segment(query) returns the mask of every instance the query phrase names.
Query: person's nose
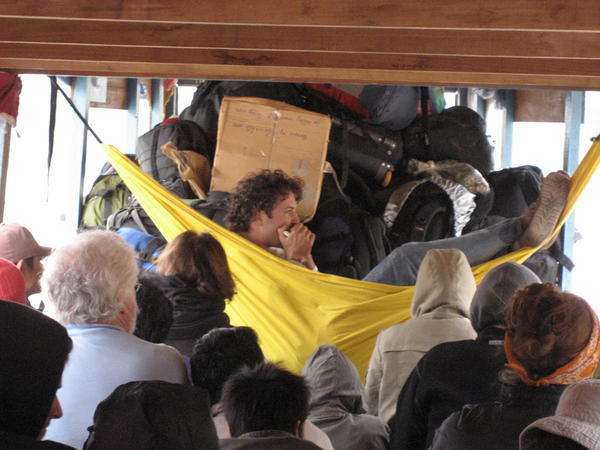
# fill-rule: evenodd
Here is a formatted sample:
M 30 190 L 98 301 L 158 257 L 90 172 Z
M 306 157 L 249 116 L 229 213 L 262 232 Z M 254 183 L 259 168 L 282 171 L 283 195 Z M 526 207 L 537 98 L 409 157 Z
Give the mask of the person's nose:
M 55 397 L 51 406 L 49 417 L 52 418 L 59 418 L 63 416 L 63 413 L 61 405 L 59 399 L 55 395 Z
M 294 225 L 298 223 L 300 223 L 300 219 L 297 213 L 295 211 L 292 217 L 292 222 L 291 220 L 292 225 Z

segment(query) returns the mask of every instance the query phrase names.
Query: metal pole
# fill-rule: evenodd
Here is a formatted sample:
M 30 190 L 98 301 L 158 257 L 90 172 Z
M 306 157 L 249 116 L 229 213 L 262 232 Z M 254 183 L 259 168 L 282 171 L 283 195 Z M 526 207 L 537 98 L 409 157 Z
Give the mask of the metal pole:
M 6 191 L 8 170 L 9 154 L 10 145 L 11 125 L 6 120 L 0 119 L 0 193 L 0 222 L 4 221 L 4 212 Z
M 565 106 L 565 135 L 563 168 L 572 175 L 579 163 L 579 147 L 581 123 L 583 122 L 584 98 L 586 92 L 578 91 L 572 91 L 567 94 Z M 575 213 L 573 213 L 564 225 L 562 236 L 563 242 L 563 253 L 568 257 L 572 259 L 575 236 L 575 227 L 574 225 Z M 571 289 L 572 276 L 570 271 L 563 267 L 561 275 L 561 288 L 567 290 Z

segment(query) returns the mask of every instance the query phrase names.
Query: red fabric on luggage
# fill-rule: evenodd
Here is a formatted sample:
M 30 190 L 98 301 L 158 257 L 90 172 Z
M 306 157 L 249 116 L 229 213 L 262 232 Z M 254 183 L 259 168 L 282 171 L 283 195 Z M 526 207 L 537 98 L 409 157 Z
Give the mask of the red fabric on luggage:
M 22 85 L 21 81 L 18 75 L 5 72 L 0 72 L 0 119 L 5 119 L 13 126 L 15 126 L 18 113 L 19 97 L 21 91 Z
M 355 113 L 364 118 L 369 118 L 369 111 L 361 106 L 358 98 L 349 93 L 329 84 L 313 83 L 305 83 L 305 86 L 318 91 L 326 95 L 341 104 L 345 106 Z

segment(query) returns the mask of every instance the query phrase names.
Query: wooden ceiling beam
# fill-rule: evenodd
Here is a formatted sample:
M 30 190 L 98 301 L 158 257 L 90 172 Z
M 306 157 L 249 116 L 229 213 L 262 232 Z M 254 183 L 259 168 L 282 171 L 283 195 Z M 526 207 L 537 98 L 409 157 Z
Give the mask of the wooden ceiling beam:
M 431 72 L 444 72 L 559 75 L 580 76 L 600 76 L 600 59 L 517 58 L 423 55 L 339 53 L 329 52 L 308 52 L 202 49 L 151 47 L 132 47 L 65 45 L 0 43 L 0 66 L 4 58 L 23 59 L 109 62 L 127 62 L 173 64 L 207 64 L 290 67 L 355 69 L 394 70 Z
M 118 21 L 33 19 L 29 18 L 0 18 L 0 41 L 11 42 L 90 44 L 99 45 L 186 47 L 232 49 L 288 50 L 305 51 L 399 53 L 451 55 L 522 57 L 588 58 L 600 58 L 600 32 L 556 32 L 497 30 L 460 30 L 376 28 L 263 26 L 151 23 Z
M 277 66 L 255 66 L 232 64 L 160 63 L 155 62 L 89 61 L 0 57 L 0 67 L 8 67 L 23 73 L 33 73 L 88 76 L 155 77 L 198 79 L 228 79 L 325 82 L 383 84 L 500 87 L 529 88 L 576 89 L 589 90 L 600 89 L 600 76 L 560 75 L 474 72 L 399 70 L 309 67 Z
M 520 0 L 516 2 L 501 0 L 404 0 L 400 1 L 384 0 L 291 0 L 284 2 L 277 0 L 229 0 L 220 2 L 205 0 L 105 0 L 98 2 L 86 0 L 0 0 L 0 15 L 11 16 L 156 21 L 191 22 L 241 24 L 269 24 L 335 26 L 371 26 L 394 27 L 516 29 L 531 30 L 597 30 L 600 16 L 600 3 L 596 0 Z

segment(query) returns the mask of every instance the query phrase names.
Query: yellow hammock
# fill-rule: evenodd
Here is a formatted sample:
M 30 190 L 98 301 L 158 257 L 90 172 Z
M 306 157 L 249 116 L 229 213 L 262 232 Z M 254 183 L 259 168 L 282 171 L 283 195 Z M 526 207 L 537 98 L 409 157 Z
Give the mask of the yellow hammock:
M 214 223 L 189 207 L 139 168 L 113 146 L 104 145 L 109 160 L 163 235 L 169 240 L 186 230 L 209 232 L 218 239 L 226 251 L 231 269 L 235 277 L 237 293 L 225 309 L 233 324 L 251 326 L 257 333 L 265 355 L 271 361 L 280 362 L 292 371 L 300 372 L 306 359 L 319 344 L 328 343 L 336 345 L 354 361 L 360 373 L 364 376 L 377 334 L 381 330 L 410 318 L 410 305 L 414 287 L 401 287 L 367 282 L 314 272 L 290 263 L 267 252 L 243 238 Z M 600 142 L 595 141 L 573 176 L 567 206 L 553 234 L 557 234 L 571 212 L 575 204 L 600 162 Z M 537 248 L 524 248 L 473 268 L 477 282 L 493 267 L 507 261 L 524 262 Z

